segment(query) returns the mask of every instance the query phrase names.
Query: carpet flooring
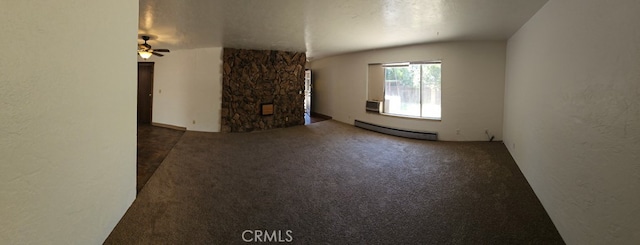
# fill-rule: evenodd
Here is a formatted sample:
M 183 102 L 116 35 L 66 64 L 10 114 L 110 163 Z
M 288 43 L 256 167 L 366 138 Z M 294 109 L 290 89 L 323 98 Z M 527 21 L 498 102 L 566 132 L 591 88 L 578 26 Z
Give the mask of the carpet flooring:
M 499 142 L 429 142 L 395 137 L 368 131 L 334 121 L 330 120 L 307 125 L 252 133 L 214 133 L 186 132 L 170 152 L 104 244 L 246 244 L 245 240 L 258 240 L 253 235 L 266 232 L 272 235 L 280 234 L 280 240 L 291 238 L 294 244 L 563 244 L 563 240 L 503 144 Z M 274 238 L 259 236 L 262 240 Z
M 182 136 L 185 131 L 171 129 L 144 124 L 139 124 L 137 130 L 137 190 L 138 194 L 171 150 Z

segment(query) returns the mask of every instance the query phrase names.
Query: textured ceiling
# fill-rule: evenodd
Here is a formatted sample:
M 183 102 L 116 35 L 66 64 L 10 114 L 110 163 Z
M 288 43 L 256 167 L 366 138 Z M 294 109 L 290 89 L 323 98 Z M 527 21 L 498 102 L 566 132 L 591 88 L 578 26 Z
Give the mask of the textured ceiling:
M 505 40 L 521 27 L 548 0 L 193 0 L 187 1 L 165 0 L 140 0 L 139 34 L 150 34 L 154 37 L 150 44 L 160 48 L 185 49 L 207 47 L 226 47 L 250 49 L 305 51 L 308 57 L 317 58 L 335 54 L 362 50 L 420 43 L 461 40 Z

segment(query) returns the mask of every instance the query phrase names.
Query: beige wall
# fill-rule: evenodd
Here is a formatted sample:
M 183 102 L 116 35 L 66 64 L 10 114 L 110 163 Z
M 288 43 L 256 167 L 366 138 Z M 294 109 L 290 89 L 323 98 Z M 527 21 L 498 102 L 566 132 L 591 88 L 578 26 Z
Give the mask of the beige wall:
M 504 129 L 505 143 L 566 242 L 570 244 L 640 244 L 640 28 L 640 2 L 636 0 L 603 1 L 599 0 L 551 0 L 508 41 L 507 56 Z
M 220 132 L 220 114 L 222 90 L 221 59 L 222 49 L 217 47 L 207 48 L 180 50 L 174 50 L 162 57 L 153 57 L 147 61 L 155 61 L 153 113 L 153 122 L 185 127 L 189 130 L 197 131 Z
M 118 0 L 112 1 L 1 1 L 0 6 L 1 53 L 0 61 L 0 244 L 101 244 L 133 201 L 136 194 L 136 66 L 135 50 L 138 9 L 137 1 Z
M 370 64 L 368 68 L 367 87 L 367 100 L 378 101 L 384 101 L 384 88 L 385 76 L 383 64 Z
M 351 124 L 356 120 L 403 129 L 438 132 L 441 140 L 467 141 L 488 140 L 485 129 L 495 136 L 497 141 L 502 139 L 505 57 L 506 43 L 500 41 L 490 42 L 461 42 L 426 44 L 346 54 L 312 61 L 310 65 L 314 77 L 313 104 L 313 111 L 331 116 L 336 120 Z M 442 121 L 402 118 L 365 113 L 365 103 L 367 99 L 367 84 L 368 64 L 413 61 L 442 60 Z

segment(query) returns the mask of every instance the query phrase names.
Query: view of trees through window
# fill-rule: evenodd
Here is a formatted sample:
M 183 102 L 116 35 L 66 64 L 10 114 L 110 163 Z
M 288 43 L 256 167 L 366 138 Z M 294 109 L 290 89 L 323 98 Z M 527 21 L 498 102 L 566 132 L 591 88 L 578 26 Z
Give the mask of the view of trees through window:
M 412 64 L 390 65 L 384 66 L 385 77 L 384 88 L 384 113 L 404 116 L 428 118 L 437 119 L 441 118 L 441 63 L 426 63 L 424 64 Z

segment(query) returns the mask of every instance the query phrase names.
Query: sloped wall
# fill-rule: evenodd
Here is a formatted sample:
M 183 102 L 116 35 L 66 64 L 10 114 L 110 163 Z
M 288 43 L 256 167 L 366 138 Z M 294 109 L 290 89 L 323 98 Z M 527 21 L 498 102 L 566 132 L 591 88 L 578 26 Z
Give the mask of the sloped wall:
M 304 88 L 304 72 L 306 61 L 305 53 L 295 52 L 248 50 L 225 48 L 223 52 L 223 62 L 222 107 L 221 114 L 222 132 L 247 132 L 257 130 L 262 130 L 300 125 L 304 125 L 304 96 L 302 92 Z M 273 115 L 267 116 L 261 115 L 261 105 L 266 103 L 273 103 Z

